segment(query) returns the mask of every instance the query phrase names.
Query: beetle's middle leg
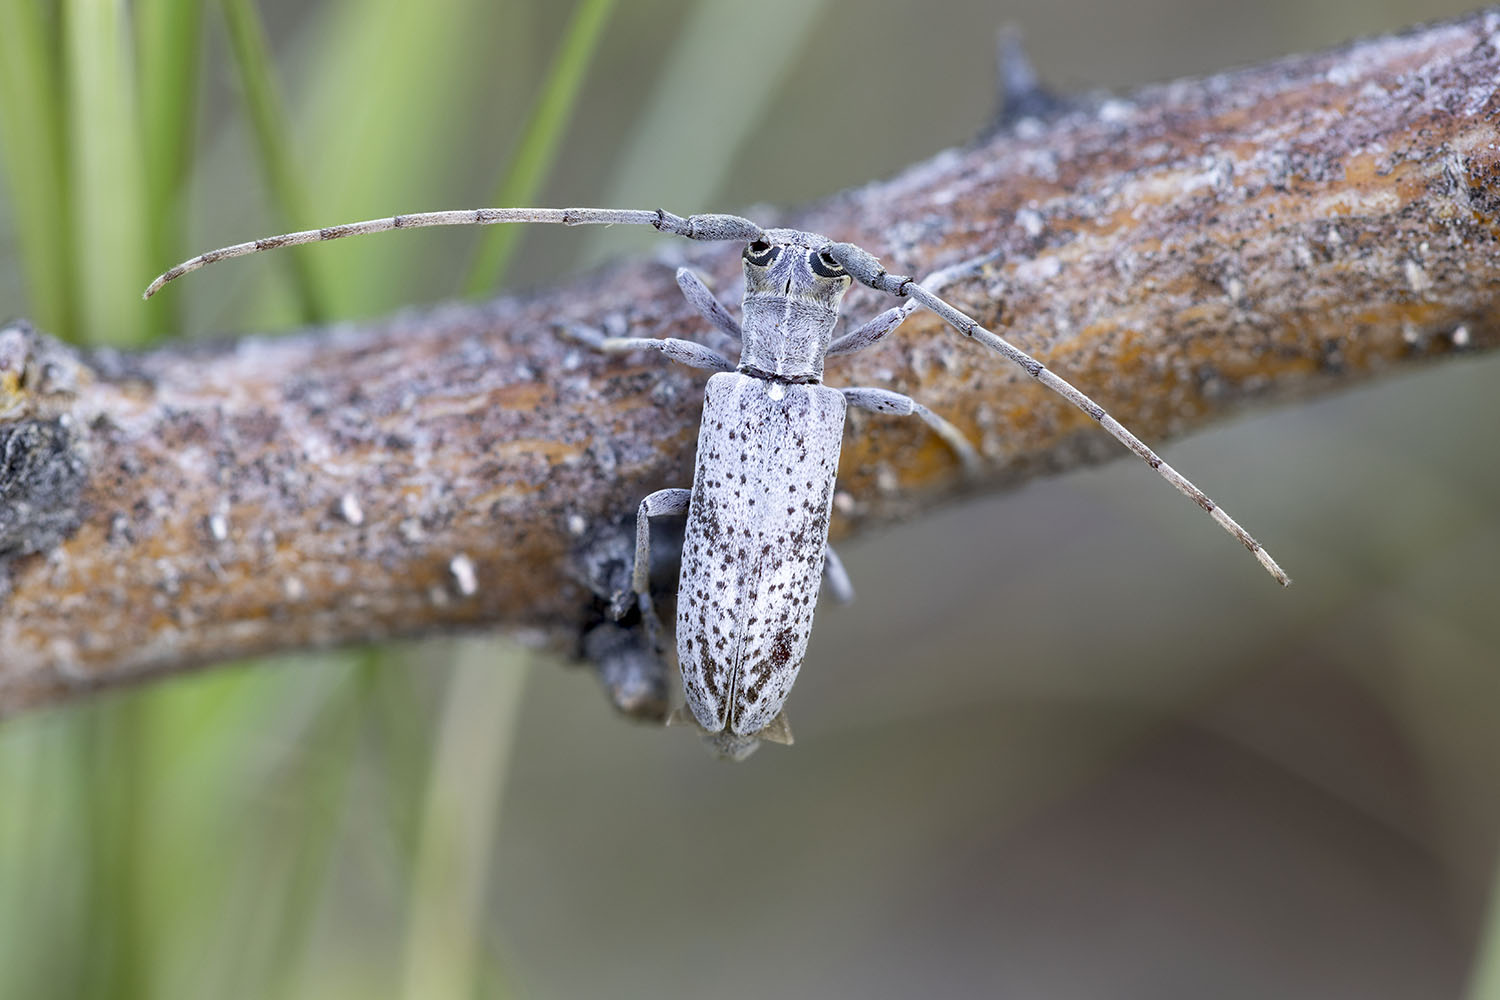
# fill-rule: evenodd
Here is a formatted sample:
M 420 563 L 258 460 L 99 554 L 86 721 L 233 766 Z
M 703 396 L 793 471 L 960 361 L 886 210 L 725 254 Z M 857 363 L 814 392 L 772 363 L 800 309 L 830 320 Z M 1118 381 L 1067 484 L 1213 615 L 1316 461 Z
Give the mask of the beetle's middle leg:
M 872 387 L 845 387 L 840 389 L 849 404 L 869 411 L 888 414 L 917 416 L 951 447 L 962 463 L 966 475 L 972 477 L 980 473 L 981 463 L 977 451 L 964 434 L 956 426 L 910 397 L 887 389 Z
M 659 350 L 671 360 L 691 367 L 715 371 L 734 371 L 736 365 L 722 354 L 702 344 L 677 338 L 649 338 L 607 337 L 598 331 L 580 324 L 569 323 L 562 326 L 562 330 L 573 339 L 603 353 L 620 354 L 640 350 Z
M 660 640 L 661 627 L 650 591 L 650 523 L 653 518 L 665 516 L 681 516 L 687 514 L 692 494 L 690 489 L 677 488 L 660 490 L 647 495 L 642 501 L 638 510 L 635 559 L 632 576 L 632 586 L 651 645 L 658 653 L 663 649 Z

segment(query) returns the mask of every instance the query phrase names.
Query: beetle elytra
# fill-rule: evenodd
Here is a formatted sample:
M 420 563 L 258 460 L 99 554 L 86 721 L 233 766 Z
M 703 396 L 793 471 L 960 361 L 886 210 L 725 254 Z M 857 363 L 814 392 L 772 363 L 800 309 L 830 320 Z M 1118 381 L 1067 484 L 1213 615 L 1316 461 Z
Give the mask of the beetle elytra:
M 737 215 L 707 214 L 680 217 L 664 210 L 567 209 L 480 209 L 398 216 L 277 236 L 210 251 L 164 272 L 144 292 L 148 298 L 169 281 L 212 262 L 274 248 L 402 228 L 496 223 L 637 224 L 694 240 L 744 242 L 745 289 L 739 323 L 691 271 L 678 271 L 678 285 L 724 340 L 740 342 L 738 363 L 705 344 L 673 338 L 610 338 L 575 326 L 573 336 L 608 354 L 651 348 L 677 362 L 717 372 L 708 379 L 692 489 L 660 489 L 639 505 L 632 590 L 654 644 L 660 631 L 649 585 L 651 519 L 687 515 L 678 593 L 677 644 L 687 708 L 717 753 L 739 760 L 765 739 L 790 742 L 782 709 L 803 660 L 821 580 L 847 596 L 848 582 L 826 540 L 846 407 L 919 417 L 952 447 L 968 470 L 976 470 L 979 456 L 957 428 L 907 396 L 876 387 L 831 388 L 822 383 L 825 358 L 864 349 L 885 337 L 919 306 L 931 310 L 961 334 L 997 352 L 1084 412 L 1210 515 L 1284 587 L 1291 581 L 1264 549 L 1217 505 L 1085 394 L 933 293 L 943 274 L 923 282 L 887 272 L 873 255 L 857 246 L 795 229 L 765 229 Z M 855 281 L 906 301 L 835 339 L 842 298 Z

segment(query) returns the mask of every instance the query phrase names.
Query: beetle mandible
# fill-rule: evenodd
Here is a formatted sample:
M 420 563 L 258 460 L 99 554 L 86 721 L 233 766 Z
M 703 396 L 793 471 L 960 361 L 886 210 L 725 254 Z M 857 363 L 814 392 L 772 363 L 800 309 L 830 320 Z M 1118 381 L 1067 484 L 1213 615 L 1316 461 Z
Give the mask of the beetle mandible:
M 1291 581 L 1266 551 L 1212 500 L 1082 392 L 933 293 L 944 273 L 922 282 L 888 272 L 869 251 L 802 230 L 763 228 L 745 218 L 721 214 L 676 215 L 662 210 L 500 208 L 404 215 L 276 236 L 209 251 L 160 274 L 144 292 L 147 299 L 168 282 L 215 261 L 281 247 L 404 228 L 501 223 L 644 225 L 693 240 L 744 242 L 745 289 L 740 322 L 685 268 L 677 280 L 687 298 L 721 334 L 742 344 L 737 364 L 713 347 L 675 338 L 609 338 L 575 327 L 572 335 L 609 354 L 651 348 L 680 363 L 717 372 L 707 382 L 692 489 L 664 489 L 648 495 L 639 507 L 632 590 L 654 645 L 661 631 L 649 588 L 650 520 L 660 516 L 687 515 L 677 614 L 677 643 L 687 707 L 715 751 L 740 760 L 765 740 L 791 742 L 782 709 L 805 654 L 820 582 L 826 577 L 835 593 L 848 595 L 848 581 L 826 541 L 846 406 L 919 417 L 952 447 L 969 472 L 977 469 L 978 455 L 958 429 L 911 398 L 882 388 L 830 388 L 822 383 L 825 358 L 862 350 L 885 337 L 919 306 L 931 310 L 961 334 L 997 352 L 1087 414 L 1239 540 L 1283 587 Z M 843 295 L 855 281 L 906 301 L 834 339 Z

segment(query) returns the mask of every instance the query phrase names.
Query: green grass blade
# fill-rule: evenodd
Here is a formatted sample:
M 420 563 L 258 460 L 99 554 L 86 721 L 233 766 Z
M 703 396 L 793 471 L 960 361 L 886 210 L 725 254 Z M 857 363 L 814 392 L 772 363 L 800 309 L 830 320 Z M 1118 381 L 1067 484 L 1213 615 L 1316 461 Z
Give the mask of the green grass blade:
M 82 995 L 107 1000 L 131 1000 L 150 997 L 153 962 L 150 921 L 141 918 L 147 869 L 141 828 L 147 811 L 145 774 L 141 754 L 141 737 L 147 728 L 149 693 L 136 691 L 86 707 L 75 721 L 75 736 L 83 751 L 83 770 L 77 775 L 83 795 L 87 852 L 83 859 L 88 871 L 81 937 L 93 943 L 85 973 Z
M 348 664 L 342 683 L 332 692 L 313 728 L 319 742 L 304 754 L 290 793 L 299 801 L 300 828 L 286 864 L 268 954 L 265 996 L 290 996 L 305 970 L 314 924 L 328 894 L 361 746 L 360 735 L 372 703 L 378 675 L 389 667 L 387 654 L 376 647 L 340 655 Z
M 0 4 L 0 162 L 4 168 L 26 276 L 31 316 L 44 328 L 64 337 L 74 336 L 76 328 L 70 281 L 71 223 L 65 187 L 65 154 L 57 36 L 41 12 L 41 4 L 30 0 L 3 0 Z
M 137 287 L 151 276 L 144 201 L 144 186 L 129 25 L 124 5 L 110 0 L 63 0 L 66 110 L 73 234 L 73 286 L 80 309 L 80 339 L 123 346 L 142 343 L 147 337 L 147 312 L 129 306 L 140 297 Z
M 497 206 L 532 204 L 552 165 L 594 55 L 614 7 L 616 0 L 582 0 L 573 14 L 513 158 L 488 203 Z M 497 226 L 483 235 L 464 287 L 465 294 L 472 296 L 494 289 L 501 282 L 519 239 L 524 235 L 523 227 Z
M 510 757 L 513 750 L 525 680 L 533 655 L 517 644 L 471 639 L 459 645 L 448 687 L 436 751 L 431 762 L 413 877 L 405 955 L 404 997 L 412 998 L 473 996 L 486 971 L 484 902 Z
M 517 25 L 527 19 L 514 3 L 497 4 L 487 0 L 434 0 L 420 5 L 403 0 L 343 0 L 311 35 L 314 52 L 296 110 L 299 136 L 318 151 L 308 165 L 308 183 L 318 205 L 319 225 L 417 210 L 417 206 L 452 204 L 472 165 L 461 152 L 498 98 L 479 84 L 495 74 L 494 63 L 515 61 L 527 41 Z M 321 249 L 319 261 L 331 278 L 331 298 L 341 318 L 373 315 L 409 303 L 439 275 L 451 277 L 469 243 L 448 232 L 345 242 Z
M 188 255 L 183 234 L 183 196 L 192 159 L 202 40 L 203 0 L 138 0 L 135 9 L 140 108 L 151 260 L 165 266 Z M 181 299 L 173 298 L 149 313 L 149 322 L 157 329 L 176 328 Z
M 1490 910 L 1486 925 L 1477 944 L 1477 957 L 1467 995 L 1470 1000 L 1493 1000 L 1500 995 L 1500 868 L 1497 868 L 1490 898 Z
M 744 141 L 758 124 L 826 8 L 827 0 L 765 0 L 752 4 L 705 1 L 698 3 L 671 50 L 642 118 L 631 131 L 631 142 L 618 158 L 608 193 L 599 203 L 612 206 L 660 206 L 682 213 L 728 210 L 711 202 L 723 185 Z M 585 259 L 594 262 L 651 237 L 647 234 L 622 231 L 595 235 Z
M 290 150 L 291 133 L 275 78 L 274 63 L 258 13 L 249 0 L 222 0 L 221 6 L 245 104 L 251 120 L 262 170 L 286 231 L 313 226 L 310 200 Z M 305 249 L 281 253 L 290 266 L 303 321 L 318 322 L 330 315 L 327 299 Z

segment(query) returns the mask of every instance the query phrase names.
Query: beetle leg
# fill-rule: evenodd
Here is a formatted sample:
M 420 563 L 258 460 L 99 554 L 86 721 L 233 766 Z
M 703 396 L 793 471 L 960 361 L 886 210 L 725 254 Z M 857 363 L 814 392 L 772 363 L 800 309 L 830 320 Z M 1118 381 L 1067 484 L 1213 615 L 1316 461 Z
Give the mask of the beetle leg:
M 608 338 L 602 341 L 600 349 L 608 353 L 626 353 L 638 350 L 659 350 L 671 360 L 691 367 L 715 371 L 735 371 L 735 364 L 722 354 L 710 348 L 692 341 L 676 338 Z
M 854 588 L 842 562 L 831 545 L 826 545 L 823 572 L 823 578 L 830 595 L 836 603 L 847 605 L 853 602 L 855 598 Z
M 671 360 L 692 367 L 716 371 L 734 371 L 736 365 L 719 352 L 695 342 L 677 338 L 628 338 L 606 337 L 598 331 L 580 324 L 568 323 L 561 326 L 561 330 L 570 338 L 603 353 L 620 354 L 640 350 L 659 350 Z
M 692 494 L 691 490 L 678 488 L 653 492 L 643 499 L 638 510 L 635 561 L 632 576 L 632 586 L 653 650 L 661 651 L 661 627 L 650 592 L 650 523 L 653 518 L 663 516 L 680 516 L 687 513 Z
M 954 450 L 963 465 L 966 475 L 972 477 L 980 473 L 981 463 L 977 451 L 964 434 L 954 425 L 908 396 L 881 388 L 869 387 L 847 387 L 840 390 L 850 405 L 874 412 L 901 415 L 914 415 L 922 420 Z
M 835 338 L 826 353 L 829 357 L 851 354 L 870 347 L 898 328 L 908 317 L 920 307 L 920 303 L 910 298 L 899 306 L 888 309 L 856 328 Z M 990 258 L 981 258 L 976 260 L 962 262 L 935 272 L 922 281 L 925 288 L 936 291 L 960 277 L 978 269 Z
M 839 336 L 832 341 L 825 356 L 830 357 L 854 353 L 871 346 L 896 329 L 915 309 L 904 304 L 884 311 L 853 330 Z
M 742 339 L 742 330 L 739 323 L 696 273 L 685 267 L 677 270 L 676 281 L 688 302 L 710 322 L 715 337 L 712 346 L 726 353 L 732 349 L 737 351 Z

